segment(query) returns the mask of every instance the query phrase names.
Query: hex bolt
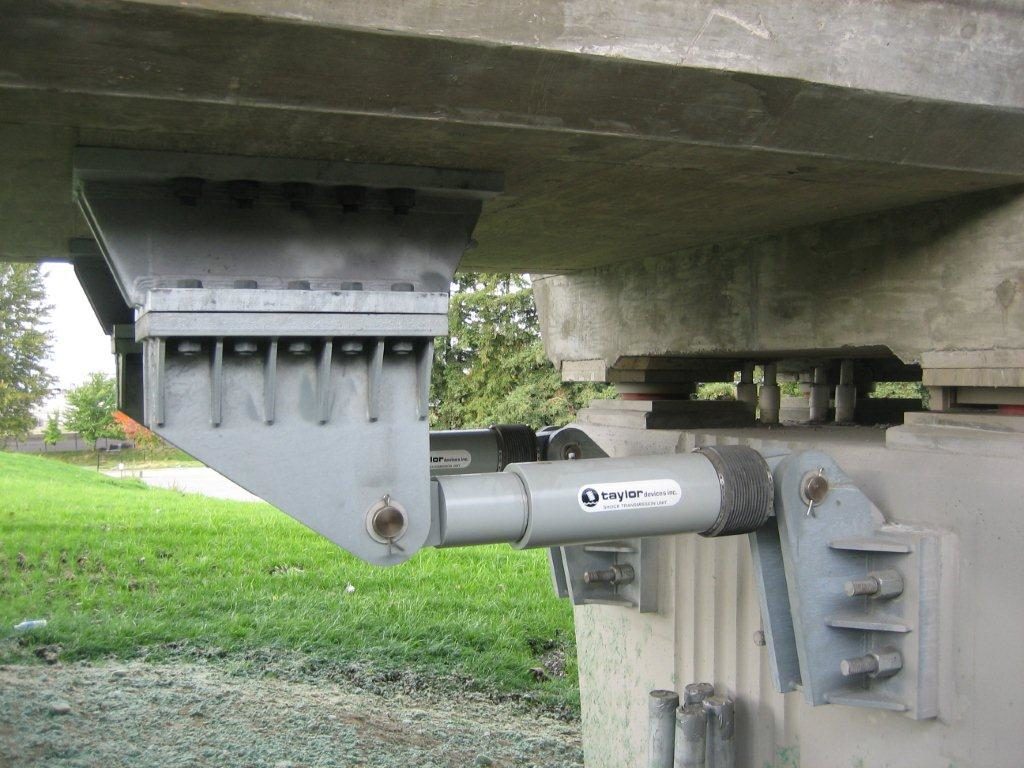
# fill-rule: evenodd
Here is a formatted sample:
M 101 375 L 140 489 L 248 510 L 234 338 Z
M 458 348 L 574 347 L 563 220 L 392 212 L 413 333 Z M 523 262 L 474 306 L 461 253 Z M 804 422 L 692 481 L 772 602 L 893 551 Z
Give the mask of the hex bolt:
M 753 634 L 753 641 L 756 646 L 761 647 L 766 646 L 766 639 L 765 634 L 763 630 L 756 630 Z
M 867 577 L 869 578 L 847 581 L 844 588 L 846 595 L 850 597 L 863 595 L 872 596 L 876 595 L 880 586 L 878 581 L 871 577 Z
M 562 453 L 564 460 L 574 460 L 579 459 L 582 455 L 582 450 L 579 444 L 575 443 L 570 443 L 563 448 Z
M 584 582 L 589 584 L 598 583 L 608 583 L 614 585 L 623 585 L 631 583 L 635 578 L 635 572 L 632 566 L 628 564 L 613 564 L 609 569 L 584 572 Z
M 249 356 L 254 355 L 257 351 L 257 344 L 255 341 L 246 339 L 235 340 L 233 344 L 233 351 L 240 356 Z
M 363 350 L 364 346 L 362 342 L 352 341 L 346 341 L 341 343 L 340 348 L 341 353 L 347 355 L 351 356 L 360 354 Z
M 840 662 L 840 670 L 842 675 L 847 677 L 855 675 L 866 674 L 873 674 L 877 672 L 879 668 L 877 659 L 871 655 L 865 655 L 860 657 L 845 659 Z
M 903 578 L 898 571 L 890 569 L 881 571 L 869 572 L 865 578 L 847 581 L 844 588 L 848 597 L 867 596 L 874 598 L 892 598 L 901 594 L 904 587 Z
M 414 349 L 414 344 L 410 341 L 395 341 L 391 346 L 391 351 L 397 355 L 407 355 L 412 353 Z
M 178 353 L 187 356 L 192 356 L 198 354 L 201 350 L 201 345 L 199 341 L 186 340 L 178 342 L 177 349 Z
M 307 341 L 293 341 L 288 343 L 287 350 L 290 354 L 299 356 L 311 354 L 312 349 L 312 344 Z
M 870 652 L 862 656 L 841 660 L 840 665 L 840 671 L 843 676 L 848 677 L 858 675 L 866 675 L 871 678 L 888 677 L 897 673 L 902 667 L 902 658 L 899 650 L 888 648 L 874 652 Z

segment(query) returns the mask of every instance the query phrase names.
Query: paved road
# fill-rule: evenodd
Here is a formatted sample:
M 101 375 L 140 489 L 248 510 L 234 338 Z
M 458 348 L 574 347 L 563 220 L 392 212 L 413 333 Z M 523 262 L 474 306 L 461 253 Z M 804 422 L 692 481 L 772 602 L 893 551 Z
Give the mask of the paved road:
M 137 477 L 148 485 L 214 497 L 242 501 L 261 501 L 257 497 L 213 470 L 205 467 L 176 468 L 108 470 L 104 473 L 113 477 Z

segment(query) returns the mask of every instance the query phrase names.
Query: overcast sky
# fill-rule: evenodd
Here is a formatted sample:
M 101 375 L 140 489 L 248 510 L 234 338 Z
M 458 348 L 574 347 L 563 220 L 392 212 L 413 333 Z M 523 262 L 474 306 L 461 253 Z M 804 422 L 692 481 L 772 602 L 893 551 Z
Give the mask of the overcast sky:
M 58 380 L 58 387 L 64 389 L 80 384 L 92 371 L 100 371 L 114 376 L 115 365 L 108 338 L 103 332 L 74 274 L 73 267 L 68 264 L 47 264 L 42 267 L 48 303 L 53 306 L 50 316 L 50 328 L 53 333 L 52 351 L 48 365 L 50 371 Z M 61 404 L 60 403 L 52 401 L 44 407 L 44 413 Z

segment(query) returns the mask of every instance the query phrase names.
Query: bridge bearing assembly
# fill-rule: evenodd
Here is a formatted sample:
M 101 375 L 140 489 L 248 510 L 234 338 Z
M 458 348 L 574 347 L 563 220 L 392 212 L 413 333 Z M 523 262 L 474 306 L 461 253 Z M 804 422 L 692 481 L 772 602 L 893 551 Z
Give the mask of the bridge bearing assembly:
M 145 423 L 161 436 L 361 558 L 379 565 L 401 563 L 427 542 L 431 529 L 427 404 L 434 336 L 447 334 L 447 306 L 452 276 L 471 238 L 483 201 L 502 190 L 500 174 L 225 156 L 80 148 L 74 155 L 75 195 L 126 303 L 135 311 L 134 340 L 141 344 Z

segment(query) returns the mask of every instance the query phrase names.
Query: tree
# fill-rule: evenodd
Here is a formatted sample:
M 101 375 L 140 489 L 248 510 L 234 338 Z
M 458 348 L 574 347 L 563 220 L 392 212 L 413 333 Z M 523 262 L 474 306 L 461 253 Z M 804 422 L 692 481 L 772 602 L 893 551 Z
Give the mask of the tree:
M 62 437 L 62 431 L 60 421 L 60 410 L 54 410 L 48 415 L 43 435 L 44 444 L 52 447 L 56 445 Z
M 102 438 L 123 438 L 124 432 L 114 417 L 116 409 L 116 386 L 113 378 L 103 373 L 92 373 L 83 384 L 68 391 L 66 398 L 68 404 L 64 421 L 67 428 L 78 433 L 86 440 L 93 443 L 95 449 L 98 440 Z
M 51 307 L 46 304 L 41 272 L 36 265 L 0 263 L 0 439 L 11 437 L 19 438 L 25 436 L 35 425 L 34 409 L 49 395 L 53 380 L 44 367 L 50 344 L 50 333 L 42 328 Z
M 604 385 L 564 383 L 555 367 L 546 359 L 541 341 L 531 285 L 527 277 L 508 274 L 465 273 L 457 276 L 449 309 L 450 337 L 439 339 L 435 351 L 431 397 L 432 406 L 431 423 L 436 428 L 478 427 L 496 423 L 525 423 L 535 427 L 565 424 L 573 419 L 578 409 L 596 397 L 609 396 L 612 390 Z
M 124 437 L 132 442 L 135 447 L 148 451 L 158 447 L 163 444 L 162 439 L 154 433 L 121 411 L 116 411 L 112 416 L 118 424 Z

